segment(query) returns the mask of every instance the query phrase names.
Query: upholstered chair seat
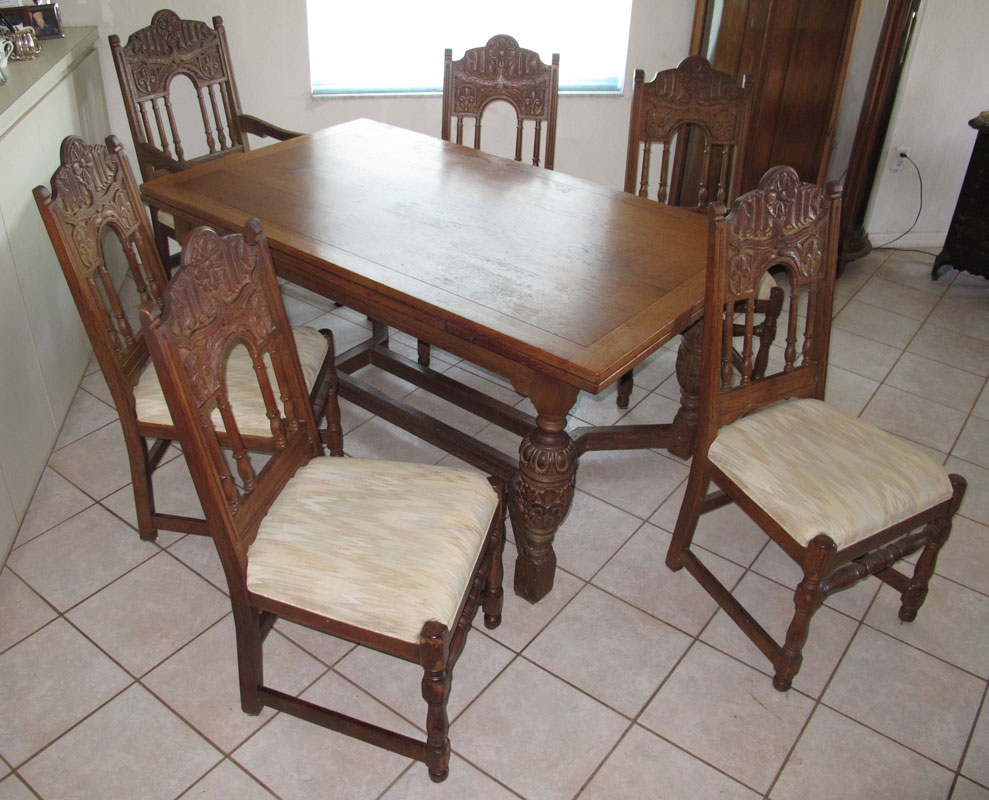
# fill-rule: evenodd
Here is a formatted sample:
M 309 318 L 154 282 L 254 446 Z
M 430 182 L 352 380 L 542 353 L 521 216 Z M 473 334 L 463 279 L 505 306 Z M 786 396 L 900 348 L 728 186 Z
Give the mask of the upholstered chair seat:
M 486 478 L 475 472 L 449 467 L 348 458 L 315 458 L 295 473 L 272 506 L 248 552 L 247 587 L 253 594 L 407 642 L 418 642 L 424 623 L 434 619 L 453 630 L 458 617 L 460 604 L 476 569 L 499 500 Z
M 927 455 L 887 433 L 839 409 L 813 398 L 778 403 L 721 428 L 708 452 L 709 460 L 803 547 L 821 532 L 827 534 L 839 548 L 845 548 L 952 497 L 953 488 L 942 466 Z
M 257 381 L 249 354 L 242 344 L 231 349 L 226 366 L 226 379 L 231 403 L 236 410 L 238 426 L 242 435 L 259 436 L 271 436 L 271 427 L 261 395 L 257 391 Z M 149 361 L 134 390 L 137 417 L 141 423 L 172 426 L 172 420 L 155 370 Z M 307 389 L 311 391 L 320 373 L 328 348 L 327 340 L 318 330 L 305 327 L 293 327 L 292 331 L 299 354 Z M 219 411 L 213 411 L 213 421 L 218 431 L 223 431 L 224 427 Z M 268 358 L 268 372 L 273 384 L 274 379 Z

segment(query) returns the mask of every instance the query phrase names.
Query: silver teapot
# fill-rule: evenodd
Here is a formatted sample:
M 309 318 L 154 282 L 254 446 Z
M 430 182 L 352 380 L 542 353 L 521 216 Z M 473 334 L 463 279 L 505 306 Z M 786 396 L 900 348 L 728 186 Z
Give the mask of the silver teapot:
M 36 36 L 35 31 L 31 28 L 21 28 L 13 32 L 9 37 L 13 44 L 13 50 L 10 56 L 10 60 L 28 60 L 36 58 L 40 55 L 41 49 L 41 45 Z

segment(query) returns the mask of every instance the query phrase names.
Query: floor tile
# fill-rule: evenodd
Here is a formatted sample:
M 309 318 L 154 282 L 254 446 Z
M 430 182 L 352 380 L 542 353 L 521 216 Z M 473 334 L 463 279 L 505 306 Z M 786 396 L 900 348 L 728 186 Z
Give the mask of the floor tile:
M 290 325 L 299 326 L 305 325 L 323 314 L 322 310 L 310 304 L 289 295 L 283 294 L 283 301 Z
M 842 656 L 857 627 L 857 622 L 825 606 L 815 613 L 811 620 L 808 639 L 803 651 L 802 666 L 793 683 L 794 688 L 814 697 L 820 694 Z M 747 573 L 731 592 L 778 643 L 783 643 L 794 612 L 793 591 L 752 573 Z M 772 664 L 728 616 L 722 609 L 700 635 L 703 641 L 745 662 L 769 676 L 774 674 Z
M 142 675 L 229 612 L 229 601 L 222 593 L 166 553 L 160 553 L 90 598 L 69 612 L 68 618 L 135 676 Z
M 36 795 L 30 791 L 16 775 L 11 775 L 0 781 L 0 800 L 36 800 Z
M 380 418 L 375 417 L 346 434 L 344 441 L 344 449 L 347 454 L 356 458 L 391 460 L 429 464 L 435 464 L 445 456 L 445 451 Z
M 952 281 L 954 270 L 948 270 L 936 281 L 930 280 L 930 267 L 932 259 L 916 253 L 892 253 L 877 270 L 875 276 L 887 281 L 892 281 L 933 295 L 942 296 Z
M 899 620 L 900 595 L 891 587 L 884 585 L 865 619 L 865 623 L 946 661 L 985 678 L 989 678 L 989 636 L 977 635 L 978 631 L 989 631 L 989 597 L 936 576 L 929 584 L 928 595 L 915 620 L 908 623 Z
M 152 478 L 154 489 L 155 508 L 158 512 L 198 518 L 203 518 L 204 514 L 184 457 L 179 456 L 156 468 Z M 102 504 L 136 528 L 137 522 L 134 493 L 132 487 L 128 485 L 102 500 Z M 165 543 L 165 536 L 172 532 L 159 531 L 160 543 Z
M 109 406 L 116 406 L 105 379 L 102 373 L 97 366 L 96 372 L 88 373 L 81 382 L 80 387 L 101 400 Z
M 182 795 L 179 800 L 251 800 L 275 800 L 273 795 L 240 768 L 228 760 L 224 760 Z
M 46 467 L 19 530 L 15 543 L 15 548 L 62 522 L 91 505 L 94 501 L 50 468 Z
M 936 449 L 949 453 L 967 417 L 964 413 L 924 398 L 885 385 L 880 387 L 861 415 L 862 420 L 870 422 L 880 428 Z
M 958 764 L 986 683 L 911 646 L 865 626 L 860 629 L 823 697 L 824 704 L 951 768 Z
M 923 320 L 938 302 L 940 295 L 928 292 L 899 283 L 887 280 L 875 274 L 855 295 L 855 301 L 862 302 L 899 314 Z
M 989 800 L 989 787 L 979 785 L 963 777 L 960 777 L 954 791 L 951 796 L 951 800 Z
M 943 576 L 985 595 L 989 595 L 989 570 L 985 569 L 989 561 L 989 528 L 959 515 L 955 516 L 948 541 L 940 551 L 936 568 L 936 575 Z
M 326 312 L 331 312 L 339 308 L 333 300 L 315 292 L 309 290 L 297 284 L 287 281 L 280 284 L 280 290 L 283 297 L 291 297 L 299 300 Z
M 674 373 L 677 356 L 676 350 L 662 348 L 651 355 L 644 361 L 634 368 L 634 384 L 650 391 L 656 388 Z
M 922 323 L 921 320 L 884 310 L 852 299 L 834 319 L 834 327 L 899 348 L 905 348 Z
M 226 577 L 212 537 L 196 535 L 186 535 L 168 547 L 168 552 L 224 593 L 228 594 Z
M 687 476 L 688 468 L 678 462 L 649 450 L 631 450 L 627 451 L 589 452 L 581 456 L 577 474 L 577 486 L 584 491 L 643 519 L 649 517 Z
M 698 521 L 693 540 L 695 544 L 743 566 L 749 566 L 769 541 L 767 534 L 746 514 L 733 503 L 701 515 Z M 673 534 L 681 509 L 686 486 L 685 481 L 663 504 L 648 521 Z
M 968 336 L 989 342 L 989 307 L 984 296 L 975 295 L 967 296 L 951 296 L 950 289 L 930 314 L 929 323 Z
M 486 772 L 524 796 L 554 800 L 573 797 L 618 740 L 629 723 L 624 718 L 525 660 L 515 661 L 453 725 L 450 736 L 454 749 Z M 560 731 L 568 731 L 565 737 L 560 736 Z
M 64 611 L 100 589 L 108 583 L 160 551 L 154 544 L 141 541 L 133 529 L 99 506 L 93 506 L 13 551 L 8 560 L 8 566 L 55 607 Z
M 419 764 L 412 764 L 397 782 L 382 795 L 381 800 L 465 800 L 469 798 L 488 800 L 516 800 L 517 795 L 477 769 L 454 753 L 451 756 L 449 777 L 440 784 L 431 782 L 425 769 Z
M 581 794 L 579 800 L 615 800 L 619 798 L 720 798 L 724 800 L 755 800 L 761 796 L 717 770 L 635 724 Z
M 279 714 L 234 752 L 232 758 L 283 800 L 369 800 L 377 797 L 411 764 L 409 759 L 285 714 Z M 416 738 L 419 734 L 413 727 L 379 703 L 334 673 L 328 673 L 304 694 L 305 699 Z M 426 770 L 423 764 L 413 764 L 419 769 Z
M 618 425 L 661 424 L 671 423 L 680 409 L 679 397 L 675 400 L 654 392 L 637 401 L 635 395 L 631 398 L 629 411 L 618 421 Z
M 594 578 L 594 585 L 628 602 L 691 635 L 698 633 L 717 610 L 717 604 L 684 568 L 674 573 L 664 563 L 671 536 L 653 525 L 646 524 Z M 705 563 L 718 579 L 731 588 L 744 572 L 742 568 L 713 554 L 703 556 Z
M 640 717 L 641 724 L 761 793 L 766 791 L 813 708 L 813 701 L 795 690 L 784 693 L 775 690 L 765 675 L 701 643 L 696 643 L 689 651 L 683 661 Z
M 145 800 L 170 800 L 199 778 L 221 759 L 221 754 L 166 708 L 141 686 L 134 685 L 94 714 L 22 768 L 22 774 L 45 797 L 62 797 L 77 800 L 105 800 L 109 798 L 141 798 Z
M 4 721 L 0 729 L 0 753 L 10 763 L 17 766 L 123 689 L 131 682 L 131 678 L 82 635 L 60 618 L 0 655 L 0 718 Z
M 692 642 L 689 637 L 647 614 L 591 586 L 586 586 L 523 652 L 524 656 L 625 715 L 635 717 Z M 615 670 L 615 664 L 636 664 L 635 670 Z
M 101 499 L 122 487 L 131 483 L 131 474 L 122 431 L 119 424 L 110 424 L 54 452 L 49 461 L 49 466 L 96 500 Z
M 79 389 L 73 400 L 54 446 L 57 450 L 102 427 L 115 421 L 118 417 L 115 407 L 104 402 L 83 389 Z
M 958 439 L 951 455 L 989 469 L 989 420 L 982 419 L 973 415 L 969 418 Z
M 586 580 L 591 578 L 637 529 L 643 523 L 640 519 L 584 492 L 576 490 L 570 511 L 556 533 L 553 546 L 557 556 L 559 566 Z
M 984 377 L 950 366 L 934 360 L 907 352 L 900 359 L 885 381 L 886 385 L 901 389 L 966 413 L 970 411 L 984 384 Z
M 971 740 L 961 770 L 962 774 L 985 786 L 989 786 L 989 705 L 984 700 L 982 710 L 979 720 L 974 728 Z
M 421 695 L 422 669 L 419 665 L 363 647 L 357 647 L 336 664 L 335 671 L 357 684 L 404 717 L 418 728 L 425 732 L 427 706 Z M 467 637 L 466 644 L 452 672 L 453 678 L 447 709 L 449 718 L 454 720 L 515 657 L 515 653 L 494 641 L 477 630 Z
M 831 800 L 835 798 L 906 797 L 923 798 L 946 797 L 954 777 L 950 771 L 848 718 L 822 706 L 816 709 L 770 796 L 774 800 Z
M 513 546 L 506 546 L 504 557 L 505 568 L 503 618 L 502 625 L 493 630 L 485 629 L 485 633 L 512 650 L 520 652 L 576 594 L 585 583 L 565 571 L 557 570 L 552 591 L 534 605 L 514 594 L 513 586 L 516 552 Z M 474 624 L 476 628 L 484 627 L 481 618 L 476 618 Z
M 989 525 L 989 470 L 972 463 L 950 456 L 945 463 L 945 467 L 949 474 L 954 473 L 959 474 L 967 479 L 968 487 L 958 513 L 970 519 L 985 525 Z
M 0 636 L 0 652 L 13 645 L 50 621 L 56 616 L 56 612 L 35 592 L 7 568 L 0 571 Z
M 916 333 L 906 350 L 983 376 L 989 375 L 989 350 L 984 341 L 979 339 L 939 327 L 928 322 Z
M 972 414 L 982 419 L 989 419 L 989 381 L 983 389 L 978 400 L 972 410 Z
M 832 328 L 829 355 L 829 365 L 844 369 L 855 374 L 878 381 L 883 380 L 896 362 L 902 352 L 899 348 L 838 328 Z
M 143 678 L 142 683 L 177 713 L 224 752 L 230 752 L 276 713 L 266 707 L 258 716 L 248 715 L 241 710 L 235 632 L 232 615 L 228 615 L 177 652 Z M 322 675 L 327 668 L 282 636 L 271 633 L 264 642 L 264 676 L 266 685 L 296 696 Z
M 833 365 L 828 366 L 825 401 L 850 413 L 857 416 L 864 408 L 872 397 L 880 384 L 876 381 Z
M 345 640 L 280 618 L 275 625 L 275 630 L 289 640 L 320 661 L 328 666 L 333 666 L 357 645 Z

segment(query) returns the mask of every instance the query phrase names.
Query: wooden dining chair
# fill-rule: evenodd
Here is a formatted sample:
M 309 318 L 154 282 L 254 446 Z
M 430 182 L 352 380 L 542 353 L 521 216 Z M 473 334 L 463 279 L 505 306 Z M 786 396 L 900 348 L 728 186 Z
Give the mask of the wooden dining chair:
M 150 25 L 133 33 L 124 46 L 115 33 L 108 38 L 143 181 L 249 149 L 248 134 L 285 140 L 299 135 L 242 112 L 222 18 L 214 15 L 212 28 L 204 22 L 180 19 L 174 11 L 163 9 L 154 14 Z M 151 208 L 152 224 L 157 245 L 167 269 L 174 261 L 169 252 L 168 238 L 175 239 L 174 219 L 167 213 Z
M 800 182 L 795 170 L 777 166 L 763 175 L 758 188 L 738 198 L 729 213 L 720 202 L 711 209 L 710 260 L 707 274 L 697 441 L 683 502 L 665 563 L 673 570 L 685 567 L 772 663 L 775 689 L 787 691 L 799 670 L 812 616 L 828 596 L 873 574 L 901 594 L 900 620 L 912 621 L 924 600 L 939 550 L 946 540 L 967 484 L 962 476 L 948 475 L 939 463 L 890 434 L 824 402 L 841 203 L 837 190 Z M 700 552 L 691 546 L 699 515 L 734 501 L 803 571 L 794 595 L 795 611 L 781 644 L 776 641 L 700 560 Z M 783 361 L 761 380 L 753 380 L 753 320 L 758 283 L 767 269 L 781 266 L 790 287 Z M 745 309 L 741 369 L 734 366 L 732 341 L 739 307 Z M 911 577 L 894 569 L 894 564 L 921 550 Z M 806 316 L 797 313 L 801 297 L 807 299 Z
M 752 83 L 743 77 L 741 84 L 732 75 L 714 70 L 703 56 L 689 56 L 673 69 L 658 72 L 648 83 L 643 70 L 637 68 L 634 73 L 624 191 L 644 197 L 652 197 L 662 203 L 703 209 L 710 202 L 730 203 L 737 192 L 744 156 L 752 102 Z M 761 375 L 768 359 L 784 297 L 783 292 L 768 273 L 759 288 L 757 311 L 761 318 L 756 329 L 759 346 L 754 376 Z M 629 371 L 619 380 L 617 402 L 618 408 L 627 408 L 633 387 L 633 372 Z M 654 178 L 656 187 L 650 196 L 650 185 Z
M 138 529 L 142 539 L 154 540 L 159 529 L 206 534 L 204 519 L 160 513 L 155 506 L 152 476 L 176 433 L 137 320 L 138 304 L 160 304 L 166 284 L 166 277 L 147 216 L 121 143 L 111 135 L 104 145 L 90 145 L 74 135 L 62 141 L 60 166 L 51 178 L 51 192 L 45 185 L 34 188 L 34 197 L 116 407 L 122 427 L 134 491 Z M 302 359 L 315 415 L 320 418 L 325 412 L 332 358 L 327 331 L 295 327 L 295 340 Z M 242 411 L 242 433 L 253 447 L 267 447 L 268 422 L 266 408 L 242 388 L 253 378 L 253 366 L 242 348 L 229 358 L 227 378 L 233 388 L 231 392 Z
M 425 763 L 434 782 L 447 777 L 450 748 L 446 708 L 452 672 L 480 602 L 488 629 L 500 624 L 502 603 L 503 485 L 472 471 L 451 467 L 324 456 L 260 222 L 248 220 L 245 235 L 219 236 L 207 227 L 193 231 L 182 254 L 182 267 L 166 290 L 163 309 L 152 303 L 141 307 L 142 326 L 227 578 L 235 622 L 242 709 L 257 715 L 265 705 Z M 417 664 L 423 669 L 420 692 L 427 704 L 426 738 L 423 742 L 338 713 L 264 684 L 261 643 L 278 616 Z M 239 343 L 247 347 L 258 378 L 252 387 L 267 407 L 273 456 L 261 471 L 254 470 L 222 366 L 226 354 Z M 232 457 L 226 458 L 217 431 L 217 409 L 228 432 Z M 334 384 L 327 408 L 339 415 Z
M 545 168 L 554 169 L 558 93 L 559 54 L 553 54 L 549 65 L 544 64 L 537 52 L 520 47 L 513 37 L 502 34 L 491 37 L 485 46 L 466 50 L 462 59 L 453 60 L 452 49 L 445 49 L 441 139 L 451 141 L 452 120 L 456 119 L 455 130 L 455 144 L 463 144 L 465 118 L 473 121 L 473 148 L 481 149 L 482 115 L 489 106 L 499 101 L 507 103 L 515 111 L 516 123 L 515 161 L 523 161 L 524 122 L 534 121 L 532 164 L 539 167 L 541 150 Z M 430 363 L 430 345 L 422 340 L 418 340 L 418 362 L 427 368 Z M 543 123 L 545 123 L 545 144 L 542 148 Z

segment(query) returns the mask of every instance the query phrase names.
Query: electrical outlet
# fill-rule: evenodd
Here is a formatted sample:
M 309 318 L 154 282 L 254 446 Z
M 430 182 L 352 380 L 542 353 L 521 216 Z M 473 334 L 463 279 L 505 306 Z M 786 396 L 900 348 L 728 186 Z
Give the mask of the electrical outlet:
M 901 171 L 904 167 L 907 159 L 910 155 L 910 148 L 907 146 L 898 146 L 892 149 L 890 157 L 890 171 L 895 172 Z

